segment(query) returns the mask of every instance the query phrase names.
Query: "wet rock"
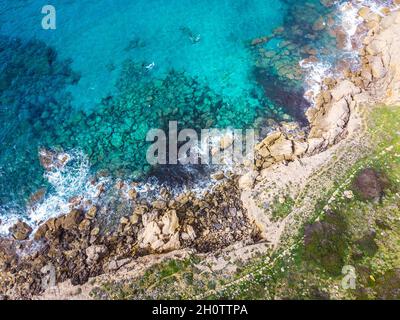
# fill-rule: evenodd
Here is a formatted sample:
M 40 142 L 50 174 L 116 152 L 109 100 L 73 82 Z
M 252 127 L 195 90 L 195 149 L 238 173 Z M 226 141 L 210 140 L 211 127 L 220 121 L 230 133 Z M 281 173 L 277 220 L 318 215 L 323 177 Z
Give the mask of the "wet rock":
M 10 231 L 15 240 L 27 240 L 32 231 L 32 228 L 26 223 L 22 221 L 18 221 L 14 226 L 10 228 Z
M 221 172 L 218 172 L 212 175 L 212 178 L 215 180 L 219 181 L 224 179 L 225 177 L 225 176 L 224 172 L 220 171 Z
M 83 218 L 82 216 L 82 212 L 78 210 L 73 210 L 65 216 L 62 220 L 62 227 L 66 230 L 70 230 L 78 227 L 79 223 L 81 222 Z
M 166 206 L 166 202 L 162 200 L 156 200 L 158 201 L 154 201 L 152 204 L 153 208 L 161 210 L 165 208 Z
M 79 225 L 78 227 L 79 231 L 83 234 L 87 234 L 90 230 L 91 224 L 91 220 L 87 219 L 84 219 Z
M 270 38 L 267 36 L 264 37 L 256 38 L 252 40 L 251 45 L 254 46 L 255 46 L 268 42 Z
M 88 211 L 86 214 L 86 218 L 90 220 L 93 220 L 96 216 L 97 212 L 97 208 L 96 206 L 92 206 Z
M 39 240 L 43 239 L 45 237 L 46 233 L 49 229 L 47 223 L 40 225 L 36 232 L 35 232 L 34 236 L 34 240 L 38 241 Z
M 326 27 L 326 21 L 325 23 L 324 18 L 320 17 L 313 25 L 312 29 L 314 30 L 312 31 L 321 31 L 325 29 Z
M 135 208 L 133 214 L 140 216 L 141 216 L 147 212 L 148 212 L 148 207 L 144 205 L 140 205 L 136 207 Z
M 137 191 L 134 189 L 130 189 L 128 192 L 128 197 L 132 200 L 136 200 L 137 198 Z
M 129 222 L 133 225 L 137 224 L 139 221 L 139 215 L 135 214 L 132 214 L 129 219 Z
M 65 153 L 59 153 L 49 150 L 43 149 L 42 147 L 39 152 L 39 159 L 41 164 L 45 169 L 49 171 L 55 168 L 60 168 L 64 166 L 70 159 L 69 155 Z
M 45 196 L 46 192 L 46 190 L 44 187 L 36 192 L 31 196 L 30 197 L 28 203 L 29 206 L 33 206 L 37 204 L 43 200 Z

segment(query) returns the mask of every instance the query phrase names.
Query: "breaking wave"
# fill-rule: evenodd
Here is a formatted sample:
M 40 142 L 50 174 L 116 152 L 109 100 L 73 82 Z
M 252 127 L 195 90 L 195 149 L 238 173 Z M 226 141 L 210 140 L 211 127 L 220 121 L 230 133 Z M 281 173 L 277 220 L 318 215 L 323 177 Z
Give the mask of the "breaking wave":
M 65 159 L 63 165 L 59 166 L 51 166 L 50 170 L 43 174 L 49 186 L 43 196 L 34 203 L 28 203 L 27 208 L 23 208 L 10 204 L 0 208 L 0 215 L 2 222 L 0 225 L 0 235 L 7 235 L 11 226 L 18 220 L 22 220 L 29 224 L 34 229 L 41 223 L 50 218 L 59 216 L 70 212 L 78 203 L 74 197 L 78 197 L 80 206 L 89 205 L 95 203 L 99 193 L 99 186 L 103 185 L 109 181 L 109 178 L 101 178 L 95 181 L 91 178 L 90 164 L 87 156 L 81 151 L 74 150 L 67 153 L 61 153 Z

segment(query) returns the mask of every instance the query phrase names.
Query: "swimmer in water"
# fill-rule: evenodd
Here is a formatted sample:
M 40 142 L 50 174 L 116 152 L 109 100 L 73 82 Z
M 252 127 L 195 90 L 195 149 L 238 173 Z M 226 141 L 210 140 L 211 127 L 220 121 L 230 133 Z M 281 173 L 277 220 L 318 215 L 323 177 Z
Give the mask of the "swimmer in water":
M 150 71 L 151 70 L 155 67 L 155 62 L 150 63 L 149 65 L 145 66 L 146 69 Z
M 194 44 L 198 43 L 201 39 L 201 36 L 202 35 L 193 33 L 191 29 L 187 27 L 182 26 L 181 28 L 180 26 L 180 31 L 185 35 L 191 40 L 192 44 Z

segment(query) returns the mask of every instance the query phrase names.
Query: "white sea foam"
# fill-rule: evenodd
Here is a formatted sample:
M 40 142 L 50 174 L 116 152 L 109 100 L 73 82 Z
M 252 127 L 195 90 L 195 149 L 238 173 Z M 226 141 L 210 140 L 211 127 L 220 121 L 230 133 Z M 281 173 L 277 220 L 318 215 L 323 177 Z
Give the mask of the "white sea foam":
M 80 151 L 72 151 L 62 155 L 68 157 L 63 166 L 53 166 L 51 170 L 46 172 L 44 175 L 49 184 L 49 189 L 43 200 L 31 207 L 23 208 L 8 206 L 2 208 L 0 213 L 2 221 L 0 225 L 0 235 L 7 235 L 11 226 L 19 219 L 24 221 L 36 229 L 40 223 L 50 218 L 59 216 L 68 213 L 77 204 L 70 201 L 72 197 L 81 197 L 81 204 L 85 200 L 95 203 L 98 195 L 99 185 L 105 183 L 109 180 L 105 177 L 92 184 L 90 172 L 90 164 L 86 155 Z
M 45 198 L 43 202 L 29 209 L 28 213 L 30 221 L 37 224 L 53 216 L 67 213 L 71 208 L 69 201 L 70 198 L 77 195 L 85 189 L 85 185 L 89 174 L 89 163 L 86 156 L 80 152 L 75 152 L 68 154 L 69 158 L 67 163 L 63 167 L 56 168 L 44 174 L 51 186 L 51 190 L 49 195 Z
M 78 207 L 83 209 L 87 209 L 92 205 L 101 205 L 99 195 L 100 186 L 105 186 L 105 197 L 107 197 L 107 191 L 119 180 L 114 180 L 109 177 L 100 178 L 94 183 L 92 177 L 88 158 L 82 151 L 71 151 L 62 155 L 62 157 L 67 156 L 68 160 L 64 162 L 63 166 L 54 165 L 44 175 L 49 184 L 48 192 L 42 200 L 30 207 L 24 208 L 8 206 L 0 208 L 0 236 L 8 236 L 10 228 L 19 220 L 26 221 L 35 231 L 41 223 L 51 218 L 69 213 L 72 209 Z M 121 191 L 122 196 L 128 201 L 129 199 L 128 190 L 135 189 L 141 197 L 145 198 L 150 201 L 159 197 L 160 191 L 164 186 L 155 177 L 151 177 L 144 183 L 132 184 L 126 181 L 120 181 L 122 186 Z M 205 192 L 210 191 L 215 183 L 209 177 L 197 179 L 191 186 L 182 185 L 178 186 L 169 191 L 175 196 L 190 191 L 198 196 L 202 196 Z M 214 144 L 219 144 L 220 139 L 216 139 Z M 72 198 L 80 198 L 76 201 L 71 201 Z M 187 170 L 190 170 L 189 165 Z
M 321 91 L 323 87 L 323 80 L 328 77 L 332 75 L 332 67 L 331 63 L 322 61 L 315 62 L 311 62 L 304 60 L 300 61 L 300 65 L 306 72 L 306 91 L 304 96 L 309 102 L 313 104 L 317 96 Z
M 17 222 L 19 218 L 21 218 L 20 213 L 21 215 L 21 210 L 17 208 L 12 208 L 8 206 L 3 206 L 5 207 L 0 208 L 0 217 L 1 221 L 0 226 L 0 236 L 4 236 L 8 234 L 9 232 L 9 228 Z
M 358 12 L 360 7 L 357 5 L 355 5 L 351 2 L 346 2 L 338 6 L 339 14 L 339 23 L 344 31 L 346 32 L 347 38 L 345 50 L 348 51 L 352 51 L 353 49 L 351 41 L 352 37 L 355 36 L 359 25 L 363 22 L 363 18 L 359 17 Z

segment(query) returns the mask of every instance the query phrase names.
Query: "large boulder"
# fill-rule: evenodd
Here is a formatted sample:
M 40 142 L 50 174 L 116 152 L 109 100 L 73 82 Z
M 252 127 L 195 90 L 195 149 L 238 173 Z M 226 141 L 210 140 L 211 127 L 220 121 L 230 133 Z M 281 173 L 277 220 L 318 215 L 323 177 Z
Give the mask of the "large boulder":
M 276 161 L 289 160 L 293 159 L 293 141 L 285 138 L 281 137 L 272 144 L 269 148 L 271 155 Z
M 154 243 L 158 242 L 159 238 L 161 234 L 161 231 L 158 225 L 155 221 L 150 221 L 140 233 L 138 237 L 139 246 L 143 248 L 150 246 L 155 249 L 159 247 Z
M 73 210 L 65 216 L 64 217 L 62 221 L 62 227 L 66 230 L 70 230 L 78 227 L 80 222 L 83 220 L 82 212 L 78 210 Z
M 247 173 L 240 177 L 238 182 L 240 190 L 241 189 L 249 189 L 253 187 L 255 180 L 255 172 L 251 171 Z
M 356 86 L 349 80 L 342 80 L 344 81 L 340 81 L 337 85 L 331 92 L 332 99 L 335 101 L 338 101 L 344 98 L 349 96 L 353 96 L 356 94 L 360 93 L 361 89 Z
M 163 225 L 162 232 L 165 235 L 171 235 L 175 233 L 179 226 L 179 221 L 175 210 L 170 210 L 170 211 L 163 215 L 162 220 Z
M 10 230 L 13 237 L 17 240 L 27 240 L 32 231 L 32 228 L 25 222 L 19 220 L 14 226 L 12 226 Z
M 327 141 L 331 145 L 337 142 L 338 139 L 344 131 L 345 127 L 349 120 L 350 116 L 350 110 L 349 105 L 346 99 L 342 98 L 342 99 L 329 104 L 325 106 L 320 110 L 317 111 L 314 116 L 311 123 L 311 130 L 309 135 L 309 139 L 316 138 L 322 138 Z

